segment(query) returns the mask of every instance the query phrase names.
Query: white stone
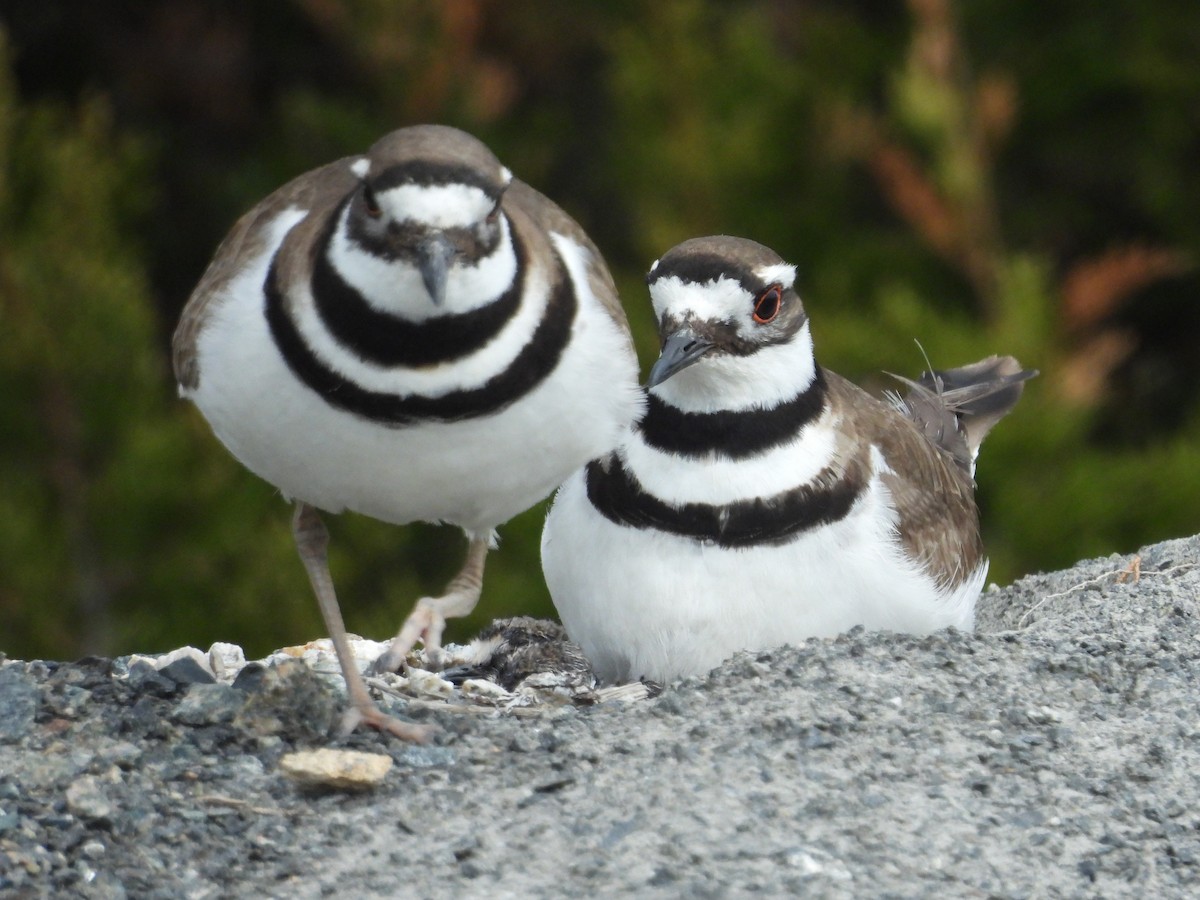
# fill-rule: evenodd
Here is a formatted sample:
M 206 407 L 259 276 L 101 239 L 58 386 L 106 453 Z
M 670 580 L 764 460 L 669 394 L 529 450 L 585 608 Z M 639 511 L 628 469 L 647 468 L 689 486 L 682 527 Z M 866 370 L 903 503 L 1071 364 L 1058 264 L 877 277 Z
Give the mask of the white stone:
M 190 659 L 211 675 L 215 675 L 207 654 L 195 647 L 189 646 L 184 646 L 168 653 L 157 657 L 153 661 L 156 668 L 160 670 L 181 659 Z
M 243 649 L 235 644 L 223 642 L 215 642 L 210 647 L 208 651 L 209 666 L 218 681 L 231 682 L 247 663 Z

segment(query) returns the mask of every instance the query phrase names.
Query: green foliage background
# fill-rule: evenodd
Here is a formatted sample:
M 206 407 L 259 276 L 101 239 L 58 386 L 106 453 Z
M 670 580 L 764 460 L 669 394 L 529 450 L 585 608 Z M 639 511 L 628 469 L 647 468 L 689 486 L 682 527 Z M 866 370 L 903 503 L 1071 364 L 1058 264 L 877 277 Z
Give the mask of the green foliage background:
M 234 640 L 255 654 L 323 633 L 290 539 L 286 505 L 224 452 L 196 411 L 175 398 L 165 353 L 176 315 L 228 225 L 257 199 L 302 170 L 363 149 L 387 129 L 423 121 L 450 122 L 480 135 L 515 172 L 572 211 L 607 253 L 648 366 L 656 347 L 642 276 L 652 259 L 686 237 L 726 231 L 764 241 L 797 264 L 822 363 L 880 389 L 882 370 L 913 373 L 924 365 L 914 338 L 939 366 L 1009 351 L 1044 373 L 987 443 L 978 469 L 994 581 L 1200 530 L 1200 215 L 1200 5 L 1174 0 L 1033 4 L 912 0 L 906 4 L 797 0 L 578 2 L 262 0 L 251 4 L 169 0 L 148 4 L 13 0 L 0 20 L 0 651 L 55 659 Z M 453 530 L 421 525 L 398 529 L 350 515 L 331 520 L 334 571 L 351 631 L 386 637 L 420 594 L 437 590 L 458 564 L 465 544 Z M 543 506 L 506 525 L 476 616 L 453 627 L 453 639 L 498 614 L 551 611 L 537 560 Z

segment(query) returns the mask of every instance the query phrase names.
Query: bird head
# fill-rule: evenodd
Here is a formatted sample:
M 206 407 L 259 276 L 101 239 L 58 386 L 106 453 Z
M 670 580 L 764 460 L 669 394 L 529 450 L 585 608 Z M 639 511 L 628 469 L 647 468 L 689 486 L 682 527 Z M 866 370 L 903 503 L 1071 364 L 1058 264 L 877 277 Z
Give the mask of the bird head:
M 513 176 L 479 140 L 464 132 L 444 126 L 418 126 L 394 131 L 375 144 L 367 154 L 351 164 L 359 182 L 348 199 L 345 213 L 348 236 L 373 256 L 414 267 L 433 307 L 441 307 L 445 301 L 448 278 L 454 267 L 472 267 L 493 254 L 505 233 L 502 208 L 504 194 Z
M 719 390 L 722 383 L 754 378 L 760 363 L 779 355 L 771 350 L 789 345 L 802 333 L 807 338 L 807 315 L 794 289 L 795 269 L 766 246 L 741 238 L 717 236 L 692 239 L 673 248 L 652 265 L 647 280 L 659 328 L 661 352 L 648 377 L 648 388 L 655 388 L 685 372 L 696 390 Z

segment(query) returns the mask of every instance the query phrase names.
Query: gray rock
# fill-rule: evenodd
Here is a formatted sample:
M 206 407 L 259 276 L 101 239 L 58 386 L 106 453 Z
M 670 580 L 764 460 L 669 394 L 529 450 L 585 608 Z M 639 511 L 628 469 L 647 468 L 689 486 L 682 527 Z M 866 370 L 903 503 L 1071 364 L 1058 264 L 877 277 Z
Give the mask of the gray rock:
M 159 668 L 159 674 L 181 685 L 202 685 L 213 684 L 216 680 L 213 674 L 203 665 L 195 659 L 189 656 L 182 656 Z
M 34 680 L 25 674 L 17 663 L 0 667 L 0 742 L 15 742 L 26 736 L 34 724 L 40 703 L 40 692 Z
M 241 672 L 237 691 L 135 682 L 103 681 L 103 668 L 10 663 L 24 674 L 16 682 L 72 707 L 77 718 L 56 721 L 53 734 L 26 725 L 0 751 L 0 814 L 17 816 L 0 835 L 0 894 L 161 897 L 632 896 L 655 898 L 748 896 L 1196 896 L 1200 890 L 1200 736 L 1195 699 L 1200 692 L 1200 539 L 1149 546 L 1139 554 L 1086 561 L 1065 572 L 1035 575 L 981 597 L 977 632 L 913 636 L 862 632 L 736 657 L 709 675 L 669 685 L 658 699 L 522 715 L 464 710 L 421 714 L 443 730 L 431 746 L 404 746 L 372 732 L 330 738 L 343 701 L 300 662 Z M 370 796 L 305 794 L 279 774 L 279 758 L 296 748 L 330 745 L 390 754 L 396 765 Z
M 175 721 L 192 726 L 211 725 L 231 722 L 242 707 L 245 699 L 243 694 L 227 685 L 212 683 L 194 683 L 187 690 L 186 694 L 176 707 L 172 715 Z
M 177 692 L 179 685 L 176 681 L 160 673 L 158 669 L 150 662 L 145 660 L 138 660 L 128 665 L 128 681 L 131 687 L 138 691 L 160 696 L 169 696 Z
M 261 680 L 246 690 L 248 698 L 236 720 L 238 726 L 259 735 L 291 734 L 307 740 L 323 738 L 327 735 L 341 714 L 343 702 L 313 670 L 297 659 L 266 667 L 261 674 Z M 240 691 L 244 689 L 236 680 L 232 689 Z

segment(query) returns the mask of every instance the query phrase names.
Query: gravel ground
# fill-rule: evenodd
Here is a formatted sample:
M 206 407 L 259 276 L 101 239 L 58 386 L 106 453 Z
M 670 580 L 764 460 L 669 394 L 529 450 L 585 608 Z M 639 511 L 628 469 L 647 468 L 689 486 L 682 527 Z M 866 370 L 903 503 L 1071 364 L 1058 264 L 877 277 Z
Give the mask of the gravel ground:
M 765 653 L 739 655 L 709 676 L 674 684 L 656 699 L 487 714 L 396 704 L 396 712 L 443 728 L 434 744 L 416 748 L 364 733 L 339 742 L 325 737 L 341 706 L 337 695 L 303 663 L 251 670 L 235 684 L 190 684 L 188 674 L 104 659 L 64 663 L 6 661 L 0 669 L 0 895 L 7 897 L 539 897 L 543 896 L 734 897 L 750 894 L 822 896 L 1185 897 L 1200 893 L 1200 729 L 1196 716 L 1200 537 L 1146 547 L 1136 581 L 1127 555 L 1096 560 L 984 593 L 977 634 L 946 632 L 923 638 L 860 632 Z M 303 790 L 279 772 L 283 753 L 312 746 L 340 746 L 389 754 L 395 762 L 380 787 L 360 793 Z

